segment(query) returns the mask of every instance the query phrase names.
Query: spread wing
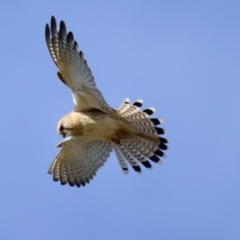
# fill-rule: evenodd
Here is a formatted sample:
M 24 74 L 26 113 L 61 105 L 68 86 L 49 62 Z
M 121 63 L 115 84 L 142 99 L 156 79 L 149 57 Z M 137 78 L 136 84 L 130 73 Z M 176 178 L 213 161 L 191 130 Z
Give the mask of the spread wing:
M 82 111 L 94 108 L 101 110 L 107 113 L 114 111 L 107 103 L 101 93 L 97 88 L 95 83 L 94 78 L 82 52 L 78 50 L 78 45 L 73 36 L 72 32 L 67 32 L 65 24 L 62 20 L 60 23 L 60 29 L 58 30 L 55 18 L 53 16 L 51 19 L 51 29 L 48 24 L 46 25 L 45 34 L 47 45 L 50 53 L 54 62 L 60 71 L 57 73 L 60 80 L 70 88 L 72 92 L 75 107 L 75 111 Z
M 71 186 L 83 186 L 91 180 L 96 173 L 98 169 L 102 166 L 109 156 L 112 149 L 112 144 L 109 142 L 81 136 L 82 137 L 70 137 L 63 141 L 59 143 L 58 147 L 63 147 L 60 151 L 53 162 L 48 172 L 48 173 L 53 174 L 53 180 L 56 181 L 60 180 L 62 185 L 67 183 Z

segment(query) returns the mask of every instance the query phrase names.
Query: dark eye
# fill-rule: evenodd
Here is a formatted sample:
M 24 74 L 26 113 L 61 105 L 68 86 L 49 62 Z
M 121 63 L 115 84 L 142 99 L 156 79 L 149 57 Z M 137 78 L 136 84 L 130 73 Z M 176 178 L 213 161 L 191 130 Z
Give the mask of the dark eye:
M 65 138 L 66 134 L 64 131 L 65 130 L 63 126 L 61 125 L 59 129 L 60 134 Z
M 64 128 L 61 124 L 59 131 L 60 129 L 60 132 L 63 132 Z

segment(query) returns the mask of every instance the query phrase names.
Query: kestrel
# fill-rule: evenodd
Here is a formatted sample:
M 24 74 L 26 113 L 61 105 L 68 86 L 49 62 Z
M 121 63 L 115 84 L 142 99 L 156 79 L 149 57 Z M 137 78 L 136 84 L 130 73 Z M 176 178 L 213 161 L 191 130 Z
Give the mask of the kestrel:
M 48 173 L 53 174 L 53 181 L 60 181 L 62 185 L 67 183 L 71 186 L 83 186 L 91 180 L 98 170 L 105 162 L 113 149 L 115 151 L 118 161 L 124 173 L 128 173 L 128 162 L 136 172 L 141 172 L 140 163 L 147 168 L 152 168 L 150 160 L 156 163 L 161 163 L 160 157 L 164 157 L 164 150 L 166 150 L 168 141 L 165 138 L 158 136 L 164 134 L 164 128 L 155 127 L 163 121 L 157 118 L 149 118 L 155 111 L 154 107 L 143 110 L 140 109 L 144 101 L 138 100 L 132 104 L 126 98 L 119 108 L 115 109 L 109 106 L 101 93 L 96 86 L 92 73 L 84 57 L 83 53 L 79 49 L 72 32 L 67 32 L 65 23 L 61 20 L 59 30 L 57 27 L 56 20 L 52 16 L 50 27 L 46 23 L 45 34 L 46 41 L 51 57 L 58 68 L 57 77 L 71 90 L 74 104 L 74 110 L 62 118 L 57 125 L 57 132 L 64 137 L 67 137 L 56 146 L 62 148 L 55 158 L 49 169 Z

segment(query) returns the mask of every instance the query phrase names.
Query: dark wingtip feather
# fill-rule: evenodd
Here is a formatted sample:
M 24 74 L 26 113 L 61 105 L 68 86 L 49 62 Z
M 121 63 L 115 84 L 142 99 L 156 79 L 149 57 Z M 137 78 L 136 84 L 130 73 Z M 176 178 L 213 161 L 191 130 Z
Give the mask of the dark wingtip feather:
M 56 20 L 54 16 L 52 14 L 51 19 L 51 23 L 54 22 L 56 23 Z
M 165 133 L 164 129 L 163 128 L 155 127 L 155 130 L 158 132 L 156 133 L 160 135 Z
M 67 40 L 68 44 L 71 44 L 73 42 L 74 38 L 73 33 L 71 32 L 69 32 L 67 36 Z
M 57 26 L 56 20 L 54 16 L 52 16 L 51 19 L 51 30 L 52 36 L 54 36 L 56 32 Z
M 48 24 L 46 24 L 45 31 L 45 38 L 48 45 L 50 38 L 50 29 Z
M 159 148 L 163 150 L 166 150 L 168 148 L 164 143 L 160 143 Z
M 74 45 L 73 46 L 76 51 L 78 49 L 78 45 L 77 41 L 74 41 Z
M 67 33 L 67 31 L 66 26 L 63 20 L 62 22 L 61 20 L 60 24 L 59 37 L 62 41 L 65 37 L 66 39 Z
M 54 174 L 53 176 L 53 181 L 59 181 L 59 177 L 58 179 Z
M 69 179 L 68 184 L 72 187 L 76 186 L 75 185 L 75 182 L 71 182 Z
M 86 182 L 85 181 L 81 181 L 81 185 L 84 186 L 86 185 Z
M 79 52 L 80 57 L 84 57 L 84 55 L 82 51 Z
M 64 185 L 68 183 L 66 182 L 65 182 L 61 180 L 60 179 L 61 185 Z
M 149 159 L 156 163 L 157 163 L 161 160 L 155 155 L 154 155 L 149 158 Z
M 145 162 L 140 162 L 147 168 L 152 168 L 152 166 L 149 161 L 143 161 Z

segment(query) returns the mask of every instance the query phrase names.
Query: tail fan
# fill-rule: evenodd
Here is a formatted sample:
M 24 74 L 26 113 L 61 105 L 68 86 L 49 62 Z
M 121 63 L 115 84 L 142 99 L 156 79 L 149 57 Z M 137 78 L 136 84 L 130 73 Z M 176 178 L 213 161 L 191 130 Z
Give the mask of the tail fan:
M 161 164 L 162 162 L 160 157 L 166 157 L 163 151 L 168 148 L 166 144 L 168 143 L 167 139 L 159 136 L 164 134 L 165 132 L 164 128 L 156 127 L 163 122 L 162 119 L 154 118 L 148 118 L 155 112 L 155 108 L 149 108 L 141 111 L 141 109 L 143 102 L 142 100 L 138 100 L 131 105 L 129 99 L 125 99 L 117 111 L 117 114 L 122 118 L 130 123 L 138 130 L 150 137 L 146 138 L 139 136 L 133 135 L 131 141 L 121 141 L 120 144 L 114 144 L 113 147 L 117 157 L 120 165 L 124 173 L 128 173 L 128 166 L 127 162 L 131 165 L 136 172 L 141 173 L 141 167 L 139 166 L 139 162 L 147 168 L 151 169 L 152 167 L 150 161 Z

